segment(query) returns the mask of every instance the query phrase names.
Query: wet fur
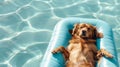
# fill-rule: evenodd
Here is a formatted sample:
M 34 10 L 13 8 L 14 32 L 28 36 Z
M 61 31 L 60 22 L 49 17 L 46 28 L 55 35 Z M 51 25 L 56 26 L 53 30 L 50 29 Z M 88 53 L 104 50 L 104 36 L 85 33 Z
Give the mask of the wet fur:
M 102 38 L 103 36 L 103 34 L 98 32 L 95 26 L 93 26 L 89 24 L 75 24 L 73 30 L 70 31 L 70 32 L 72 36 L 71 41 L 70 39 L 69 44 L 67 48 L 65 48 L 62 46 L 61 46 L 57 48 L 52 51 L 53 54 L 58 52 L 62 52 L 63 55 L 66 61 L 66 67 L 95 67 L 96 62 L 103 56 L 105 55 L 106 56 L 112 58 L 113 56 L 108 52 L 104 49 L 102 49 L 98 50 L 96 46 L 96 39 L 98 38 Z M 82 36 L 81 34 L 81 30 L 85 30 L 86 32 L 86 36 Z

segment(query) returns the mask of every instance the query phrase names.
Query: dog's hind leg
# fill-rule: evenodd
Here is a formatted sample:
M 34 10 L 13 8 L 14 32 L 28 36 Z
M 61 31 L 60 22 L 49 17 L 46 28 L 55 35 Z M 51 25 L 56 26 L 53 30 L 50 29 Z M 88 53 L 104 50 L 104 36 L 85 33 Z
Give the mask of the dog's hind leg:
M 66 49 L 62 46 L 61 46 L 57 48 L 52 51 L 53 54 L 58 52 L 62 52 L 63 56 L 64 56 L 65 60 L 68 60 L 69 56 L 69 52 L 66 50 L 68 49 Z

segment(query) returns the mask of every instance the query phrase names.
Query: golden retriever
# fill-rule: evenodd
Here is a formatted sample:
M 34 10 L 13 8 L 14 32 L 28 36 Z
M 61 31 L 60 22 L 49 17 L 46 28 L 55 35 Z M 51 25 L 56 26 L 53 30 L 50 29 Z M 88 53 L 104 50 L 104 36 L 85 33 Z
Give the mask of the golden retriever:
M 62 52 L 63 55 L 66 61 L 66 67 L 94 67 L 96 66 L 96 62 L 103 56 L 108 56 L 106 57 L 112 58 L 113 56 L 108 52 L 104 49 L 102 49 L 98 50 L 96 46 L 96 39 L 98 38 L 102 38 L 103 36 L 103 34 L 98 32 L 95 26 L 88 24 L 83 23 L 79 24 L 75 24 L 73 29 L 72 32 L 70 32 L 72 36 L 71 41 L 70 39 L 69 44 L 67 48 L 65 48 L 62 46 L 61 46 L 57 48 L 52 51 L 53 54 L 58 52 Z

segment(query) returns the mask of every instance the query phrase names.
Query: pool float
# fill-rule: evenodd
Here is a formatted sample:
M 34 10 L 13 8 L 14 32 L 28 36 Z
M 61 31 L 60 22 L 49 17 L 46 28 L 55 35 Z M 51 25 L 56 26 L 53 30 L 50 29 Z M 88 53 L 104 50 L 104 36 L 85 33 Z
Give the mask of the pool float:
M 99 39 L 97 39 L 97 48 L 99 49 L 103 48 L 105 49 L 113 55 L 113 56 L 112 60 L 111 58 L 103 57 L 102 58 L 100 62 L 99 67 L 119 67 L 118 61 L 117 54 L 114 41 L 113 34 L 111 27 L 105 22 L 97 19 L 91 19 L 79 18 L 71 17 L 73 18 L 68 18 L 64 19 L 57 23 L 53 32 L 52 37 L 50 41 L 47 49 L 43 59 L 40 65 L 42 67 L 65 67 L 65 61 L 62 54 L 60 53 L 54 54 L 54 55 L 50 52 L 54 49 L 60 46 L 62 46 L 67 47 L 68 43 L 69 39 L 70 41 L 71 36 L 69 32 L 70 29 L 72 29 L 74 24 L 76 23 L 80 23 L 82 22 L 91 24 L 97 27 L 98 31 L 103 33 L 104 37 Z M 98 67 L 98 66 L 99 65 L 95 66 Z

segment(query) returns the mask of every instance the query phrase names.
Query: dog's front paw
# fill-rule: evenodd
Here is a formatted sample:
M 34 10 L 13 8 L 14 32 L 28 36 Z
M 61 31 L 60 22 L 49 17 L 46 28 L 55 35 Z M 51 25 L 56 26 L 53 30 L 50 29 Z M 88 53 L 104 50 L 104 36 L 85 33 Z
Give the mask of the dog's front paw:
M 113 55 L 105 50 L 106 49 L 102 49 L 102 52 L 106 57 L 113 58 Z
M 105 56 L 110 58 L 114 58 L 112 57 L 114 56 L 104 49 L 102 49 L 97 52 L 97 57 L 100 57 Z

